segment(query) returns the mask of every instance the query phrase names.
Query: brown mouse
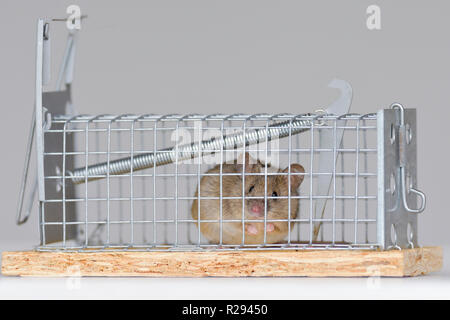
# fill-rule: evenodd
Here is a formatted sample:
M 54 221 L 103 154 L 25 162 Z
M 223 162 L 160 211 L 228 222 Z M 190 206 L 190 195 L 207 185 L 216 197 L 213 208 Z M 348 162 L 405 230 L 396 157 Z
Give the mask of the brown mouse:
M 242 220 L 242 205 L 243 161 L 241 156 L 232 164 L 222 164 L 222 173 L 240 173 L 240 175 L 222 176 L 222 197 L 236 197 L 236 199 L 222 199 L 222 244 L 242 245 L 242 222 L 226 222 L 230 220 Z M 265 191 L 265 175 L 249 175 L 245 174 L 245 186 L 244 219 L 261 221 L 244 222 L 245 244 L 264 244 L 264 226 L 265 204 L 264 199 L 247 199 L 247 197 L 264 197 Z M 276 197 L 288 196 L 289 181 L 287 175 L 267 175 L 267 197 L 272 197 L 267 199 L 267 219 L 288 219 L 289 209 L 289 202 L 288 198 L 280 199 Z M 220 220 L 220 199 L 200 199 L 200 210 L 199 210 L 197 198 L 192 203 L 191 213 L 193 218 L 197 220 L 199 211 L 201 220 Z M 200 197 L 220 197 L 220 164 L 206 172 L 217 174 L 217 176 L 203 176 L 200 182 Z M 283 241 L 288 234 L 288 222 L 284 221 L 266 222 L 266 243 L 278 243 Z M 220 244 L 220 222 L 200 222 L 200 230 L 210 243 Z M 264 173 L 265 167 L 260 161 L 256 161 L 246 152 L 245 157 L 245 173 Z M 298 196 L 297 190 L 304 178 L 304 175 L 291 175 L 291 196 Z M 299 207 L 299 199 L 291 199 L 290 204 L 291 219 L 296 219 Z M 299 164 L 290 164 L 290 173 L 305 173 L 304 168 Z M 267 164 L 269 172 L 289 173 L 289 167 L 283 170 L 274 168 Z M 198 188 L 194 196 L 198 198 Z

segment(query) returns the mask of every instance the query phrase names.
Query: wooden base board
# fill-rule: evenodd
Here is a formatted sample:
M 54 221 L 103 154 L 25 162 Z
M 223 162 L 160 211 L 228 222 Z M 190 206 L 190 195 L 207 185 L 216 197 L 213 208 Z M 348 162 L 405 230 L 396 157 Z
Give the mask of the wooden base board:
M 295 251 L 287 250 L 226 252 L 134 252 L 130 251 L 108 252 L 39 252 L 35 251 L 13 252 L 2 252 L 2 274 L 6 276 L 48 276 L 52 277 L 69 276 L 137 276 L 160 277 L 203 277 L 207 276 L 230 277 L 246 277 L 250 276 L 267 277 L 303 276 L 308 277 L 338 277 L 383 276 L 393 277 L 414 276 L 440 270 L 443 262 L 442 247 L 426 247 L 413 249 L 382 251 L 344 250 L 301 250 Z

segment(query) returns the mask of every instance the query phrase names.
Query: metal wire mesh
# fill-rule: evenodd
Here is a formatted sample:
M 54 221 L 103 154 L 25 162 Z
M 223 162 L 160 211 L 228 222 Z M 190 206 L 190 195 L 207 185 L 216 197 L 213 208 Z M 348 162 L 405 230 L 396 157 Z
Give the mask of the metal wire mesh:
M 339 249 L 343 248 L 372 249 L 378 247 L 376 235 L 377 203 L 377 114 L 362 115 L 352 114 L 339 117 L 325 114 L 193 115 L 128 115 L 105 115 L 55 116 L 50 126 L 44 130 L 44 135 L 56 135 L 61 142 L 59 151 L 44 149 L 44 161 L 55 163 L 54 169 L 45 171 L 46 188 L 56 188 L 56 193 L 46 193 L 46 198 L 40 202 L 41 250 L 63 249 L 74 250 L 227 250 L 303 249 L 314 248 Z M 328 193 L 318 193 L 317 179 L 321 176 L 331 177 Z M 321 172 L 319 165 L 320 156 L 328 156 L 333 162 L 333 170 Z M 62 205 L 61 217 L 46 216 L 49 207 Z M 333 143 L 326 145 L 320 144 L 320 136 L 326 133 L 334 137 Z M 46 239 L 49 233 L 57 233 L 63 242 L 51 243 Z M 315 205 L 326 199 L 325 211 L 319 213 Z M 343 129 L 342 143 L 338 143 L 337 133 Z M 255 160 L 253 170 L 247 168 L 249 160 Z M 235 163 L 241 154 L 244 164 Z M 75 236 L 69 236 L 69 229 L 74 231 Z M 252 210 L 256 202 L 257 216 Z M 205 212 L 201 207 L 209 209 L 213 214 Z M 296 164 L 305 168 L 302 173 Z M 294 188 L 298 181 L 302 181 L 298 188 Z M 247 152 L 251 158 L 242 157 Z

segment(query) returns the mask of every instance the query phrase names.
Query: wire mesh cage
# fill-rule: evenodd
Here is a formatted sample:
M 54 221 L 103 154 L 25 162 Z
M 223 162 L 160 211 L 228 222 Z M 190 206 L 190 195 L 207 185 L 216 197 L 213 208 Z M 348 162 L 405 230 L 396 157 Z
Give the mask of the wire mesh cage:
M 38 28 L 35 132 L 37 151 L 37 184 L 39 192 L 40 250 L 204 250 L 325 249 L 381 249 L 417 247 L 417 214 L 425 208 L 425 195 L 416 189 L 416 115 L 414 109 L 405 109 L 397 103 L 388 109 L 369 114 L 333 114 L 321 111 L 305 114 L 267 114 L 157 115 L 153 114 L 91 115 L 74 115 L 69 113 L 70 87 L 54 92 L 43 92 L 45 65 L 45 21 L 39 20 Z M 69 49 L 65 65 L 66 83 L 71 82 L 71 55 Z M 421 202 L 417 210 L 418 195 Z

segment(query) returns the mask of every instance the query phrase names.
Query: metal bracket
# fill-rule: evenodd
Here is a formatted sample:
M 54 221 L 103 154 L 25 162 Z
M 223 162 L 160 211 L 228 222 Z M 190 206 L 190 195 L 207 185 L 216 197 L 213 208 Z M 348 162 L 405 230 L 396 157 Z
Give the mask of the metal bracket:
M 424 193 L 416 189 L 417 181 L 417 150 L 416 109 L 404 109 L 399 103 L 394 103 L 390 109 L 380 110 L 378 114 L 378 220 L 377 231 L 378 243 L 385 249 L 398 248 L 396 249 L 418 247 L 417 232 L 417 214 L 425 210 L 426 199 Z M 421 205 L 417 208 L 417 194 L 421 199 Z
M 420 213 L 424 211 L 426 204 L 426 197 L 424 193 L 412 187 L 412 185 L 407 186 L 406 180 L 407 180 L 406 176 L 407 164 L 406 150 L 407 144 L 411 143 L 412 132 L 411 127 L 408 129 L 405 123 L 404 116 L 405 111 L 402 105 L 397 103 L 391 105 L 391 109 L 398 109 L 400 112 L 400 118 L 398 130 L 399 152 L 400 181 L 401 185 L 402 202 L 405 208 L 408 212 L 415 213 Z M 407 202 L 407 193 L 411 192 L 417 194 L 421 199 L 421 206 L 417 209 L 411 209 Z

